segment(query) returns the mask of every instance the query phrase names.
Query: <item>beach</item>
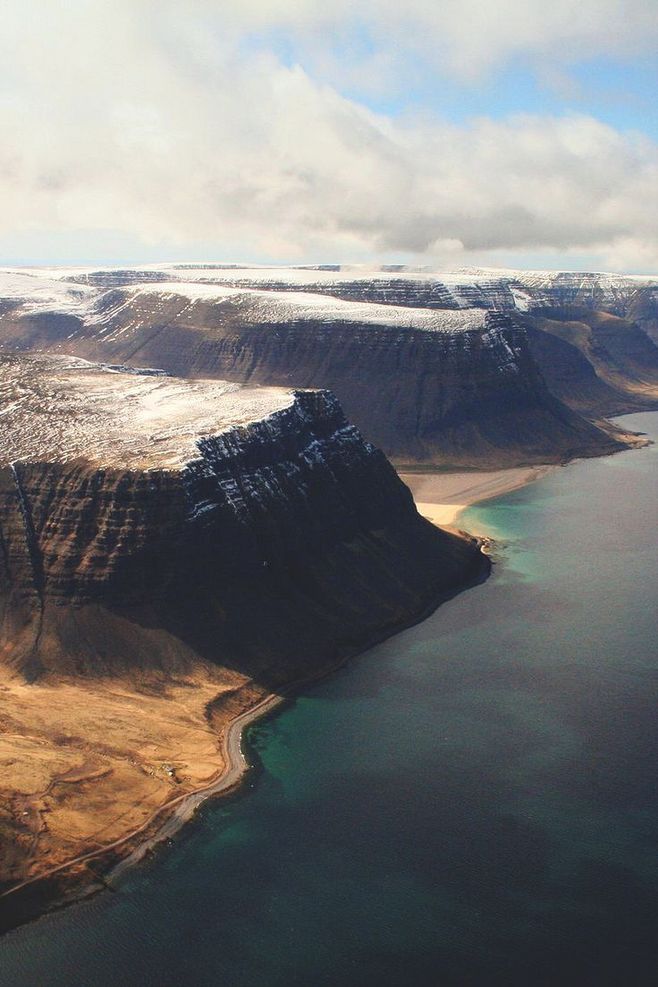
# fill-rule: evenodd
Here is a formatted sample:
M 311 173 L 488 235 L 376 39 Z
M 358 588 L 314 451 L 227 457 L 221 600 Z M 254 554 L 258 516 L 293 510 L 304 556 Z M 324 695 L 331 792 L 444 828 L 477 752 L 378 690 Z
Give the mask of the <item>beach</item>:
M 402 471 L 398 474 L 412 492 L 417 508 L 422 515 L 437 525 L 453 528 L 461 512 L 475 503 L 497 497 L 522 487 L 545 475 L 557 467 L 543 466 L 521 467 L 482 472 L 478 471 L 448 472 L 433 470 L 408 472 Z

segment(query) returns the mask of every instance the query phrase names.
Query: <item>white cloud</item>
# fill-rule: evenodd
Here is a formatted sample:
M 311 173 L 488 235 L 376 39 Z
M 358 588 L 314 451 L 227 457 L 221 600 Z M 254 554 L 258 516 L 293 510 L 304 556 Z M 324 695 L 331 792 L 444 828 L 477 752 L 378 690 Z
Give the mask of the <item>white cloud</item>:
M 215 0 L 192 0 L 192 7 L 210 18 L 221 15 L 221 22 L 232 30 L 282 28 L 319 58 L 331 43 L 350 46 L 353 58 L 365 53 L 364 60 L 369 65 L 368 46 L 354 45 L 351 32 L 356 25 L 376 44 L 375 63 L 386 53 L 392 65 L 401 49 L 416 52 L 438 67 L 462 78 L 480 78 L 493 68 L 518 55 L 540 60 L 542 64 L 560 64 L 600 55 L 612 57 L 655 53 L 658 36 L 658 17 L 654 0 L 539 0 L 405 0 L 333 0 L 330 4 L 323 0 L 241 0 L 240 4 L 219 3 Z M 168 6 L 177 0 L 163 0 Z
M 330 9 L 316 2 L 243 2 L 241 6 L 197 0 L 183 4 L 146 0 L 86 2 L 71 0 L 64 6 L 26 0 L 4 9 L 0 50 L 0 236 L 32 230 L 110 230 L 177 248 L 212 242 L 227 255 L 339 258 L 417 254 L 448 260 L 482 259 L 501 251 L 587 252 L 627 268 L 658 265 L 658 147 L 640 135 L 622 134 L 586 116 L 561 118 L 518 117 L 504 121 L 481 120 L 460 128 L 429 118 L 395 120 L 374 114 L 298 67 L 286 67 L 244 31 L 289 24 L 313 43 L 349 10 L 341 0 Z M 385 50 L 402 39 L 409 49 L 440 52 L 458 72 L 469 73 L 491 66 L 519 50 L 545 53 L 555 44 L 619 51 L 641 50 L 652 29 L 650 4 L 633 2 L 622 5 L 611 0 L 587 0 L 579 9 L 556 0 L 549 6 L 515 0 L 463 0 L 460 5 L 412 0 L 405 6 L 370 0 L 358 8 Z

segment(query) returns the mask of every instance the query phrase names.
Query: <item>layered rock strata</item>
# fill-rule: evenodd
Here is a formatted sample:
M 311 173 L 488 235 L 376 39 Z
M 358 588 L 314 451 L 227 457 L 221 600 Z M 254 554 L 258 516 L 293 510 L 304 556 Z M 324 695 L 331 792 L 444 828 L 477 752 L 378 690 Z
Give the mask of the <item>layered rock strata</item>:
M 411 496 L 379 450 L 363 440 L 331 394 L 252 389 L 212 382 L 194 383 L 106 372 L 78 361 L 2 358 L 5 388 L 17 394 L 5 407 L 0 512 L 2 553 L 3 645 L 5 659 L 27 674 L 114 672 L 183 661 L 190 652 L 214 663 L 236 663 L 273 681 L 360 645 L 384 627 L 393 627 L 472 574 L 483 562 L 471 544 L 432 528 L 416 513 Z M 109 630 L 127 620 L 133 624 L 130 635 Z M 166 650 L 158 642 L 163 633 L 169 637 Z
M 73 882 L 86 883 L 160 820 L 164 809 L 212 782 L 230 767 L 226 738 L 229 724 L 267 698 L 328 671 L 341 661 L 423 615 L 443 599 L 486 574 L 489 564 L 473 540 L 436 529 L 417 513 L 410 493 L 382 454 L 349 423 L 332 393 L 249 387 L 218 381 L 189 381 L 89 364 L 79 358 L 0 355 L 0 694 L 0 927 L 32 914 Z
M 70 281 L 53 289 L 69 293 L 59 299 L 57 313 L 38 303 L 19 301 L 0 321 L 0 334 L 6 345 L 73 352 L 86 357 L 145 367 L 154 366 L 187 377 L 217 377 L 246 383 L 325 388 L 335 392 L 348 414 L 377 445 L 398 462 L 480 466 L 562 461 L 576 456 L 601 454 L 622 448 L 629 438 L 599 420 L 614 402 L 596 404 L 596 388 L 590 388 L 590 403 L 569 407 L 569 387 L 548 388 L 538 364 L 547 347 L 531 347 L 527 325 L 496 308 L 504 302 L 485 284 L 478 284 L 480 307 L 460 308 L 454 297 L 446 309 L 389 304 L 398 295 L 382 294 L 381 279 L 365 282 L 359 300 L 333 297 L 331 281 L 324 295 L 297 289 L 284 291 L 279 283 L 267 289 L 191 282 L 145 283 L 102 289 Z M 407 299 L 407 282 L 401 278 L 395 290 Z M 71 297 L 73 291 L 92 292 L 91 296 Z M 579 356 L 569 344 L 569 357 Z

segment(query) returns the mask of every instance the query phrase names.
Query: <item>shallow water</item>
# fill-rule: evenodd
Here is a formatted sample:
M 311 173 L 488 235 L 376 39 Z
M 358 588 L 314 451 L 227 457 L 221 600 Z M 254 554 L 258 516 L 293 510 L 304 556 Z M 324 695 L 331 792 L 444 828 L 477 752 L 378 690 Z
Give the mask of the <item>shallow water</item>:
M 658 934 L 658 739 L 655 605 L 658 587 L 656 559 L 658 446 L 601 460 L 580 462 L 515 493 L 466 512 L 464 525 L 496 536 L 500 560 L 490 581 L 455 598 L 427 621 L 374 649 L 249 733 L 260 763 L 240 797 L 207 806 L 171 849 L 127 878 L 118 891 L 47 917 L 0 940 L 0 985 L 15 987 L 142 985 L 311 985 L 654 984 Z M 624 417 L 624 425 L 658 435 L 658 413 Z

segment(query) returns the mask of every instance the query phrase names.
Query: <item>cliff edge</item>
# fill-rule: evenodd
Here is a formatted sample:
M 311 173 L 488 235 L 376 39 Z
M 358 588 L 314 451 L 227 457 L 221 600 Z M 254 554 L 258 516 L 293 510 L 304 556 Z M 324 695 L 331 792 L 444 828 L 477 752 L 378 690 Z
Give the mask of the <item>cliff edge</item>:
M 332 393 L 246 387 L 219 381 L 182 381 L 149 372 L 123 371 L 68 358 L 4 356 L 0 360 L 4 433 L 0 463 L 0 675 L 5 715 L 0 741 L 0 835 L 4 889 L 129 833 L 169 800 L 208 782 L 224 767 L 221 737 L 235 716 L 294 682 L 312 677 L 421 616 L 441 600 L 487 573 L 487 561 L 473 541 L 438 530 L 418 515 L 410 493 L 385 458 L 347 420 Z
M 542 292 L 536 300 L 512 280 L 453 283 L 451 291 L 441 282 L 371 277 L 360 281 L 316 282 L 317 272 L 281 271 L 278 281 L 263 280 L 265 274 L 213 271 L 114 271 L 73 275 L 54 281 L 39 275 L 0 273 L 0 336 L 6 348 L 74 353 L 82 357 L 144 367 L 155 366 L 188 378 L 218 378 L 247 384 L 329 389 L 336 394 L 351 421 L 398 463 L 484 468 L 566 461 L 574 457 L 607 454 L 634 444 L 633 437 L 602 420 L 604 412 L 628 410 L 649 399 L 650 383 L 627 382 L 628 366 L 609 355 L 603 358 L 599 332 L 584 351 L 548 332 L 549 319 L 538 323 L 530 304 L 546 301 Z M 625 326 L 620 352 L 632 337 L 640 359 L 647 363 L 655 347 L 639 329 Z M 619 327 L 607 335 L 618 341 Z

